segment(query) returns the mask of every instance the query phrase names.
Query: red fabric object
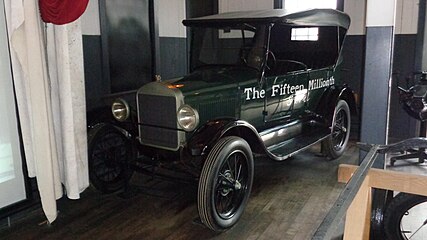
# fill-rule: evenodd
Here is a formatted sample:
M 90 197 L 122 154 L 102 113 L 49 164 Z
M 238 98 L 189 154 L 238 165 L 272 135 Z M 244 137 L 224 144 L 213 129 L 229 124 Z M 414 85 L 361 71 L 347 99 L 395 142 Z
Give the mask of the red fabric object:
M 39 6 L 42 19 L 44 22 L 49 23 L 60 25 L 72 22 L 79 18 L 83 14 L 87 7 L 89 0 L 39 0 Z

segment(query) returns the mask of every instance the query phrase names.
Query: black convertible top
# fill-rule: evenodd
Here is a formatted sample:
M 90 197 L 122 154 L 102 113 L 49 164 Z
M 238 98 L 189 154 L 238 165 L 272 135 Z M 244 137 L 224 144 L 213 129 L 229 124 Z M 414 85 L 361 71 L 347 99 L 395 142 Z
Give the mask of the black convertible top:
M 340 11 L 332 9 L 313 9 L 295 12 L 290 12 L 289 10 L 281 9 L 275 9 L 271 10 L 260 10 L 252 11 L 230 12 L 207 16 L 183 20 L 183 24 L 186 26 L 217 26 L 250 23 L 282 23 L 300 26 L 339 26 L 348 29 L 350 24 L 350 17 L 346 14 Z

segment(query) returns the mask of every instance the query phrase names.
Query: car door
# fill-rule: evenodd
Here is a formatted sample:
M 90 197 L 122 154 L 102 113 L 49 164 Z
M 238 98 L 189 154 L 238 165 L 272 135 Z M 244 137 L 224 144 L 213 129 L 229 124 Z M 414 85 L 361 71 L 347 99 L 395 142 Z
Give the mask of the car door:
M 295 71 L 280 75 L 274 75 L 266 77 L 265 82 L 266 93 L 264 114 L 265 114 L 265 123 L 276 121 L 292 121 L 299 117 L 305 111 L 307 96 L 308 72 L 304 70 L 302 71 Z
M 267 55 L 265 86 L 266 90 L 265 107 L 265 122 L 281 121 L 286 120 L 290 121 L 299 118 L 305 111 L 307 101 L 309 70 L 306 64 L 298 58 L 300 56 L 301 49 L 296 45 L 291 45 L 291 26 L 280 24 L 275 24 L 270 30 L 269 47 Z

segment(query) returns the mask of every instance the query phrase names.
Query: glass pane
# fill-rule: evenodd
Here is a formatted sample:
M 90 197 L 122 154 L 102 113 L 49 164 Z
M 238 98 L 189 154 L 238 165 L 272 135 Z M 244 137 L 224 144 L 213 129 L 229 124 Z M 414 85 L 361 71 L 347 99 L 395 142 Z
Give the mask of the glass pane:
M 261 59 L 263 51 L 258 47 L 256 38 L 254 37 L 258 35 L 257 39 L 261 39 L 262 34 L 260 33 L 256 35 L 255 31 L 261 31 L 254 27 L 253 30 L 232 29 L 231 27 L 224 28 L 194 27 L 192 30 L 191 63 L 191 69 L 194 70 L 201 67 L 221 67 L 225 65 L 239 67 L 247 67 L 259 69 L 259 64 L 251 60 L 256 59 Z
M 291 36 L 291 40 L 296 41 L 317 41 L 318 39 L 318 33 L 319 29 L 316 27 L 312 27 L 310 28 L 293 28 L 292 31 Z
M 20 144 L 19 140 L 16 113 L 16 107 L 14 99 L 14 95 L 10 62 L 9 57 L 9 52 L 7 40 L 3 1 L 1 0 L 0 3 L 0 113 L 0 122 L 2 126 L 0 133 L 0 209 L 16 202 L 26 199 L 24 180 L 22 166 L 22 160 L 20 152 Z

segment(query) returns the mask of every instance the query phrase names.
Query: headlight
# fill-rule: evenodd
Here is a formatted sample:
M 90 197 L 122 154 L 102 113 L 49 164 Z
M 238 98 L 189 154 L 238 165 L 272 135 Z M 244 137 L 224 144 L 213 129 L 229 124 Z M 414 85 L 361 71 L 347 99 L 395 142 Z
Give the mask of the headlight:
M 124 100 L 120 98 L 119 98 L 115 100 L 114 101 L 111 108 L 114 118 L 119 121 L 123 121 L 127 120 L 130 114 L 130 109 L 128 103 Z
M 197 126 L 199 122 L 199 116 L 197 111 L 188 105 L 184 105 L 178 110 L 177 114 L 177 118 L 179 126 L 186 131 L 193 131 Z

